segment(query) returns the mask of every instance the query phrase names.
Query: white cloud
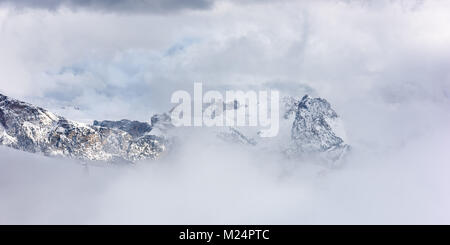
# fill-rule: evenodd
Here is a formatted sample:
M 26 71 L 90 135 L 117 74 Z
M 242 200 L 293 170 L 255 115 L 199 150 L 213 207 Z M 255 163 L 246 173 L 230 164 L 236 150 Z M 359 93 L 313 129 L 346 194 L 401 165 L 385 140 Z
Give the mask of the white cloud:
M 8 7 L 0 8 L 0 92 L 37 103 L 77 120 L 110 119 L 124 118 L 149 120 L 151 113 L 168 110 L 171 92 L 181 89 L 191 90 L 194 82 L 203 82 L 208 89 L 275 87 L 299 96 L 306 91 L 327 99 L 344 119 L 349 141 L 359 155 L 348 167 L 324 180 L 330 191 L 323 192 L 311 182 L 320 181 L 310 176 L 300 176 L 306 183 L 291 177 L 286 181 L 295 185 L 279 185 L 277 177 L 265 172 L 253 175 L 255 170 L 251 154 L 237 155 L 248 165 L 237 179 L 237 184 L 245 184 L 247 173 L 268 191 L 254 194 L 242 208 L 254 207 L 265 194 L 287 202 L 270 204 L 287 211 L 306 204 L 297 215 L 274 210 L 273 216 L 262 217 L 259 213 L 266 205 L 242 218 L 248 221 L 311 223 L 320 222 L 356 222 L 401 222 L 448 222 L 448 216 L 439 217 L 448 201 L 444 196 L 447 176 L 443 170 L 448 157 L 443 147 L 449 129 L 450 67 L 450 3 L 442 1 L 288 1 L 247 4 L 219 1 L 211 9 L 199 11 L 184 11 L 169 15 L 128 15 L 85 10 L 73 11 L 64 8 L 51 12 L 41 9 L 14 10 Z M 188 153 L 185 165 L 194 164 L 193 170 L 158 167 L 169 180 L 177 174 L 192 174 L 172 185 L 150 170 L 144 173 L 156 178 L 155 183 L 142 176 L 133 181 L 125 176 L 122 182 L 111 183 L 112 189 L 104 192 L 106 205 L 99 217 L 90 221 L 81 219 L 74 222 L 128 221 L 119 194 L 126 193 L 135 203 L 137 212 L 131 212 L 132 221 L 141 222 L 139 211 L 152 203 L 160 209 L 165 202 L 153 203 L 153 199 L 139 196 L 144 189 L 129 193 L 124 192 L 137 186 L 169 185 L 167 193 L 180 196 L 189 204 L 183 209 L 175 202 L 169 207 L 189 211 L 197 204 L 186 194 L 176 189 L 197 177 L 215 186 L 206 172 L 201 172 L 201 165 L 215 160 L 209 155 L 197 162 Z M 205 222 L 226 221 L 231 209 L 217 204 L 233 194 L 225 190 L 224 196 L 216 195 L 216 200 L 201 199 L 202 191 L 188 193 L 205 202 L 205 213 L 197 219 Z M 235 174 L 234 170 L 221 176 L 225 159 L 205 168 L 221 181 L 219 187 Z M 374 216 L 375 203 L 386 209 L 384 215 Z M 65 105 L 77 105 L 81 111 L 59 110 Z M 355 216 L 348 215 L 349 210 L 339 213 L 340 208 L 346 210 L 347 204 L 356 209 Z M 372 179 L 378 173 L 387 180 L 383 185 Z M 412 215 L 421 207 L 427 207 L 427 213 L 422 216 Z M 166 194 L 152 188 L 151 193 L 164 200 Z M 390 192 L 384 195 L 383 190 L 409 193 L 417 190 L 412 196 Z M 359 189 L 348 191 L 354 182 L 362 183 Z M 306 195 L 289 199 L 295 190 Z M 336 197 L 342 205 L 327 206 Z M 436 211 L 431 210 L 432 203 L 443 203 Z M 417 204 L 401 211 L 410 201 Z M 312 210 L 317 217 L 308 215 L 304 210 Z M 202 184 L 194 182 L 192 188 L 201 188 Z M 398 201 L 390 210 L 391 198 Z M 107 203 L 110 199 L 118 202 L 117 206 Z M 149 210 L 148 220 L 157 214 Z M 240 208 L 238 204 L 228 203 L 229 207 Z M 175 218 L 167 220 L 177 223 L 184 222 Z M 429 183 L 436 191 L 426 189 Z M 156 216 L 155 221 L 161 220 L 163 216 Z M 397 183 L 398 177 L 406 182 Z
M 344 168 L 323 173 L 320 166 L 286 159 L 270 153 L 253 152 L 245 147 L 221 144 L 207 134 L 195 131 L 185 135 L 182 146 L 167 157 L 155 162 L 142 162 L 134 167 L 102 168 L 90 166 L 87 172 L 82 165 L 63 159 L 52 159 L 1 147 L 0 176 L 2 183 L 0 187 L 0 224 L 207 224 L 405 224 L 448 224 L 450 217 L 447 211 L 450 200 L 447 194 L 449 183 L 448 173 L 450 156 L 447 149 L 450 130 L 445 130 L 418 137 L 400 150 L 378 152 L 359 149 L 352 154 Z

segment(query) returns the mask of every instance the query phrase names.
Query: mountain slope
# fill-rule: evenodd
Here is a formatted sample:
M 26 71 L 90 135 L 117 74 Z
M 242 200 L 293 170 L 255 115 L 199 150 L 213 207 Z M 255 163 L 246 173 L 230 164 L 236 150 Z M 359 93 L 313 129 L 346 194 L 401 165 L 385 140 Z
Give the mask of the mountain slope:
M 24 151 L 35 153 L 41 153 L 48 156 L 61 156 L 84 160 L 110 162 L 133 162 L 145 159 L 155 159 L 168 149 L 169 141 L 177 140 L 172 138 L 174 126 L 171 121 L 170 113 L 156 114 L 151 119 L 151 123 L 126 120 L 114 121 L 94 121 L 93 125 L 88 125 L 68 120 L 39 107 L 4 96 L 0 94 L 0 144 Z M 337 133 L 336 127 L 340 121 L 337 114 L 325 99 L 305 97 L 283 97 L 282 102 L 282 109 L 280 117 L 280 133 L 274 138 L 260 138 L 258 127 L 219 127 L 218 131 L 212 132 L 211 137 L 218 137 L 226 142 L 244 144 L 261 150 L 281 153 L 290 158 L 318 158 L 332 166 L 337 165 L 350 148 Z M 237 110 L 241 107 L 236 102 L 231 105 L 222 104 L 224 111 Z
M 280 127 L 278 136 L 271 138 L 261 138 L 257 130 L 252 130 L 247 127 L 232 127 L 218 132 L 218 137 L 228 142 L 245 144 L 251 146 L 260 148 L 265 151 L 268 150 L 272 151 L 281 150 L 288 158 L 313 158 L 325 163 L 330 166 L 337 165 L 350 149 L 349 145 L 345 144 L 342 135 L 338 135 L 339 128 L 343 125 L 338 115 L 332 108 L 329 102 L 321 98 L 314 98 L 307 95 L 301 98 L 299 97 L 286 96 L 281 99 L 280 122 Z
M 305 95 L 302 99 L 293 104 L 293 109 L 287 111 L 285 115 L 292 112 L 295 116 L 295 119 L 292 125 L 291 133 L 291 137 L 294 147 L 289 148 L 289 153 L 295 155 L 309 155 L 317 153 L 331 162 L 338 162 L 350 149 L 349 145 L 345 144 L 343 139 L 337 135 L 333 126 L 339 123 L 339 118 L 336 112 L 332 109 L 330 104 L 326 100 L 319 98 L 312 98 L 307 95 Z
M 17 149 L 34 153 L 41 153 L 48 156 L 62 156 L 84 160 L 114 162 L 118 161 L 123 162 L 132 162 L 144 159 L 152 159 L 156 158 L 166 149 L 165 145 L 165 141 L 162 137 L 146 134 L 135 134 L 135 127 L 122 128 L 110 127 L 105 127 L 100 124 L 97 126 L 83 124 L 71 121 L 56 115 L 46 110 L 21 101 L 16 100 L 0 94 L 0 144 Z

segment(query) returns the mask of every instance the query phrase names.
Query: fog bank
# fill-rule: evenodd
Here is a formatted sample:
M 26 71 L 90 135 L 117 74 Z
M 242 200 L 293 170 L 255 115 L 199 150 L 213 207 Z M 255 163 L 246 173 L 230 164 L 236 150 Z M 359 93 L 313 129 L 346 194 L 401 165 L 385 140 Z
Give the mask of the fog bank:
M 450 183 L 449 153 L 445 146 L 450 144 L 450 130 L 432 133 L 412 141 L 396 151 L 382 154 L 356 147 L 346 163 L 341 169 L 331 170 L 312 163 L 300 162 L 271 153 L 257 153 L 250 148 L 222 143 L 215 139 L 201 136 L 196 132 L 185 137 L 186 141 L 167 156 L 157 161 L 141 162 L 132 167 L 86 167 L 76 162 L 65 159 L 53 159 L 1 147 L 0 176 L 0 224 L 255 224 L 446 224 L 450 223 L 448 187 Z

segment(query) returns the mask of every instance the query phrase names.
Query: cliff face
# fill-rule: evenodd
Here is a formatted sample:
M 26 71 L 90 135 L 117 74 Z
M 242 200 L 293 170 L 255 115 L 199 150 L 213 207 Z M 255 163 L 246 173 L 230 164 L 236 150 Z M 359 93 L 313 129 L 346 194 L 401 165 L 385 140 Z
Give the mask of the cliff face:
M 56 115 L 46 110 L 21 101 L 15 100 L 0 94 L 0 144 L 24 151 L 35 153 L 40 153 L 50 156 L 64 156 L 82 160 L 101 161 L 117 161 L 132 162 L 144 159 L 152 159 L 157 158 L 166 148 L 164 138 L 147 134 L 151 129 L 142 123 L 132 122 L 124 122 L 120 125 L 116 123 L 109 124 L 104 122 L 93 125 L 87 125 L 71 121 Z
M 238 143 L 255 147 L 260 147 L 271 151 L 279 149 L 289 158 L 318 158 L 323 162 L 330 166 L 338 165 L 340 161 L 350 150 L 350 146 L 345 143 L 338 129 L 343 125 L 338 115 L 332 108 L 330 104 L 327 100 L 320 98 L 313 98 L 306 95 L 302 98 L 289 96 L 283 97 L 281 101 L 280 116 L 280 135 L 275 138 L 267 138 L 263 140 L 260 138 L 258 133 L 251 131 L 244 127 L 231 127 L 224 131 L 219 132 L 218 135 L 223 140 L 234 143 Z M 238 109 L 239 106 L 235 107 L 224 108 L 224 110 L 231 110 Z
M 170 132 L 174 128 L 169 113 L 153 115 L 150 123 L 126 120 L 116 121 L 94 121 L 93 126 L 68 120 L 39 107 L 0 95 L 0 144 L 24 151 L 35 153 L 41 153 L 48 156 L 62 156 L 84 160 L 110 162 L 126 162 L 130 163 L 145 159 L 155 159 L 168 149 Z M 272 151 L 280 151 L 290 158 L 318 157 L 333 165 L 338 163 L 350 148 L 336 132 L 335 125 L 339 123 L 339 117 L 326 100 L 319 98 L 312 98 L 307 95 L 302 98 L 294 97 L 285 97 L 282 101 L 283 108 L 280 118 L 285 126 L 279 130 L 286 133 L 276 137 L 262 139 L 256 131 L 252 132 L 244 127 L 231 127 L 220 130 L 214 134 L 226 142 L 237 143 Z M 235 110 L 239 108 L 235 102 L 233 106 L 224 106 L 224 110 Z
M 318 153 L 322 155 L 332 162 L 340 160 L 350 148 L 341 137 L 337 136 L 333 126 L 339 123 L 339 118 L 336 112 L 332 109 L 330 104 L 326 100 L 319 98 L 312 98 L 307 95 L 300 100 L 292 104 L 292 108 L 286 112 L 295 114 L 295 119 L 293 122 L 291 132 L 291 138 L 295 147 L 290 149 L 291 153 L 298 154 L 305 154 Z

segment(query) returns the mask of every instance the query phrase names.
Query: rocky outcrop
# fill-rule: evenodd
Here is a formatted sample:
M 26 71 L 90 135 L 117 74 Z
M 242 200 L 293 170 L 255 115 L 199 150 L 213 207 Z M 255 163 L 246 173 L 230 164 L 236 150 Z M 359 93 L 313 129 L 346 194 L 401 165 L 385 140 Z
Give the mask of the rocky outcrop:
M 342 124 L 338 115 L 332 108 L 329 102 L 321 98 L 314 98 L 307 95 L 303 97 L 297 97 L 287 96 L 283 97 L 281 101 L 280 119 L 285 121 L 279 125 L 288 125 L 288 127 L 280 128 L 280 134 L 286 131 L 291 133 L 281 135 L 291 137 L 288 137 L 274 139 L 272 143 L 270 138 L 266 138 L 264 144 L 265 149 L 269 148 L 273 150 L 281 148 L 284 153 L 290 158 L 319 158 L 327 163 L 338 164 L 350 149 L 350 148 L 338 134 L 339 128 Z M 258 134 L 254 135 L 254 133 L 243 127 L 231 127 L 226 131 L 221 131 L 216 135 L 220 138 L 228 142 L 237 143 L 254 146 L 258 146 L 261 140 Z M 231 111 L 234 107 L 228 107 Z
M 164 138 L 147 134 L 152 130 L 148 124 L 125 120 L 117 122 L 106 121 L 98 122 L 93 125 L 88 125 L 68 120 L 39 107 L 0 95 L 0 144 L 24 151 L 35 153 L 41 153 L 48 156 L 63 156 L 83 160 L 111 162 L 133 162 L 144 159 L 154 159 L 166 150 Z
M 308 155 L 317 153 L 322 154 L 331 161 L 335 162 L 341 159 L 345 153 L 349 150 L 349 146 L 345 144 L 343 139 L 337 136 L 333 126 L 339 123 L 339 119 L 337 113 L 332 109 L 330 104 L 326 100 L 319 98 L 312 98 L 306 95 L 299 101 L 293 103 L 291 109 L 286 112 L 285 116 L 291 113 L 295 113 L 295 119 L 292 126 L 291 133 L 291 138 L 294 144 L 293 148 L 289 149 L 289 152 L 299 154 Z
M 135 137 L 139 137 L 144 135 L 151 131 L 152 129 L 151 125 L 145 122 L 133 121 L 128 120 L 126 119 L 122 119 L 124 120 L 116 121 L 107 121 L 109 120 L 100 121 L 94 120 L 93 126 L 97 126 L 104 127 L 108 128 L 119 129 L 124 131 L 128 133 L 132 136 Z
M 174 127 L 170 115 L 172 110 L 167 113 L 157 114 L 151 117 L 151 124 L 143 122 L 126 120 L 114 121 L 94 121 L 93 125 L 89 125 L 75 122 L 56 115 L 42 108 L 0 95 L 0 144 L 21 150 L 51 156 L 62 156 L 84 160 L 110 162 L 134 162 L 145 159 L 154 159 L 160 156 L 170 144 L 169 139 Z M 275 139 L 269 138 L 262 139 L 259 135 L 257 130 L 249 131 L 249 128 L 231 127 L 223 128 L 216 132 L 216 136 L 230 143 L 237 143 L 254 147 L 262 147 L 262 150 L 281 151 L 291 158 L 318 157 L 329 163 L 336 164 L 346 155 L 350 148 L 339 133 L 336 126 L 340 123 L 339 117 L 326 100 L 321 98 L 312 98 L 307 95 L 301 98 L 295 97 L 283 97 L 282 102 L 284 109 L 279 119 L 284 121 L 285 128 L 280 128 L 280 132 L 287 132 Z M 236 110 L 240 108 L 239 104 L 235 101 L 231 103 L 223 103 L 223 111 Z

